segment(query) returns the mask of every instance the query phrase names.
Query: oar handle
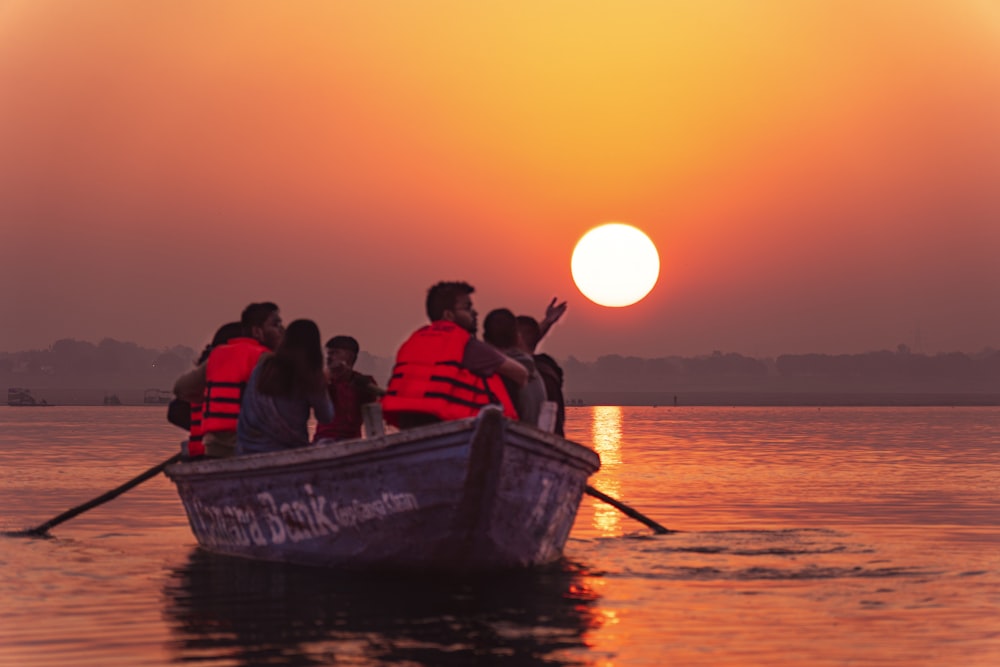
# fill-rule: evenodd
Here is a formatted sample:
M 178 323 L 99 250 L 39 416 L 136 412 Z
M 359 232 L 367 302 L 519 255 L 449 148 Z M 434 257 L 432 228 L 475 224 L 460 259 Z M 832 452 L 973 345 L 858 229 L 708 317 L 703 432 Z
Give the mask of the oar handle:
M 52 528 L 88 510 L 105 503 L 113 499 L 145 481 L 159 474 L 166 467 L 180 460 L 183 454 L 178 453 L 123 484 L 85 503 L 71 509 L 34 528 L 23 531 L 23 534 L 40 536 L 44 535 Z
M 653 530 L 657 534 L 667 534 L 677 532 L 668 529 L 660 524 L 647 517 L 636 510 L 589 485 L 585 486 L 585 492 L 589 495 L 598 499 L 614 507 L 630 517 L 644 524 Z

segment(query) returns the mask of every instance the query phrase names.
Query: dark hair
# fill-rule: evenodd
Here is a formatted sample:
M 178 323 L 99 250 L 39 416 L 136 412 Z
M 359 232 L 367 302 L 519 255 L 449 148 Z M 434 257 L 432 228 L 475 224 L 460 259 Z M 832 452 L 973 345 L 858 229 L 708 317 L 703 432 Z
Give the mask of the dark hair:
M 289 324 L 284 337 L 272 356 L 263 361 L 256 388 L 263 394 L 274 396 L 301 397 L 326 386 L 323 371 L 323 357 L 318 326 L 311 320 L 299 319 Z
M 196 364 L 199 365 L 205 361 L 213 348 L 226 343 L 233 338 L 240 337 L 244 331 L 241 322 L 231 322 L 224 325 L 217 330 L 211 342 L 205 346 Z
M 486 317 L 483 326 L 483 340 L 497 348 L 504 349 L 515 347 L 518 341 L 518 333 L 515 316 L 509 309 L 504 308 L 492 310 Z
M 442 281 L 431 287 L 428 292 L 426 302 L 426 312 L 428 317 L 432 322 L 442 320 L 446 310 L 453 310 L 460 296 L 471 294 L 476 290 L 466 282 L 454 281 Z
M 342 335 L 338 335 L 331 338 L 326 342 L 325 346 L 328 350 L 333 349 L 338 349 L 350 352 L 356 360 L 359 350 L 359 345 L 356 339 L 350 336 Z
M 241 322 L 244 335 L 250 335 L 252 328 L 263 326 L 271 314 L 279 310 L 278 306 L 272 302 L 250 303 L 242 312 L 241 317 Z
M 517 322 L 517 326 L 523 341 L 528 350 L 534 351 L 541 337 L 540 325 L 535 318 L 525 315 L 521 315 L 516 318 Z

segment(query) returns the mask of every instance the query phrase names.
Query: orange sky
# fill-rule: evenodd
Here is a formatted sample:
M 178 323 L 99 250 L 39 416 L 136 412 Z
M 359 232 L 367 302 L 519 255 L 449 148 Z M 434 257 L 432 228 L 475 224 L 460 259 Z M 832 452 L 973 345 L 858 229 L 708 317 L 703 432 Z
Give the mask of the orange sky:
M 993 0 L 797 2 L 761 0 L 698 2 L 388 2 L 384 3 L 7 0 L 0 13 L 0 352 L 48 346 L 58 338 L 130 340 L 147 346 L 200 345 L 250 300 L 276 300 L 286 320 L 309 316 L 329 335 L 351 332 L 371 353 L 386 356 L 422 321 L 425 288 L 443 278 L 474 283 L 480 319 L 494 306 L 540 315 L 552 295 L 570 299 L 570 311 L 544 347 L 557 357 L 696 355 L 718 350 L 761 356 L 792 352 L 859 352 L 905 344 L 928 353 L 1000 347 L 1000 4 Z M 574 243 L 588 228 L 605 221 L 625 221 L 644 230 L 661 249 L 661 279 L 646 301 L 614 310 L 590 304 L 572 285 L 570 257 Z

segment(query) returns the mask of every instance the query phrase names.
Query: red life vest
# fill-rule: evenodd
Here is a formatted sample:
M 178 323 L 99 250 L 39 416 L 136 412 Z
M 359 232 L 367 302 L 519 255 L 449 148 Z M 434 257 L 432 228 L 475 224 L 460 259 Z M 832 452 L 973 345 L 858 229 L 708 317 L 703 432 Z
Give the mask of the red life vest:
M 212 350 L 206 363 L 206 385 L 202 419 L 202 433 L 235 432 L 244 388 L 261 355 L 269 350 L 254 338 L 238 337 Z
M 205 451 L 203 443 L 203 403 L 199 402 L 195 403 L 190 403 L 190 430 L 188 442 L 188 456 L 192 458 L 204 455 Z
M 398 427 L 398 415 L 402 412 L 415 412 L 429 414 L 444 420 L 453 420 L 477 415 L 482 407 L 491 403 L 501 405 L 505 416 L 517 420 L 517 414 L 499 375 L 495 374 L 487 378 L 476 375 L 461 365 L 466 345 L 470 338 L 470 333 L 450 321 L 437 321 L 416 331 L 399 349 L 392 375 L 388 384 L 386 394 L 381 399 L 385 421 Z

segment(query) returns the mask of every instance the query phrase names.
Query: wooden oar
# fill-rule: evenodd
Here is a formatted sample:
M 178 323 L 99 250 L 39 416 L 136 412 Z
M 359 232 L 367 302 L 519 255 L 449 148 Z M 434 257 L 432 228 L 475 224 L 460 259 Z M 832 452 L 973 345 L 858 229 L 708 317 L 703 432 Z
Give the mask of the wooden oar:
M 35 537 L 45 536 L 51 528 L 68 520 L 82 513 L 109 501 L 147 480 L 157 475 L 166 467 L 180 460 L 183 454 L 178 453 L 123 484 L 87 502 L 77 506 L 33 528 L 20 531 L 7 532 L 3 535 L 12 536 Z
M 657 534 L 667 534 L 677 532 L 668 529 L 660 524 L 647 517 L 636 510 L 589 485 L 585 487 L 585 493 L 614 507 L 628 516 L 644 524 L 653 530 Z

